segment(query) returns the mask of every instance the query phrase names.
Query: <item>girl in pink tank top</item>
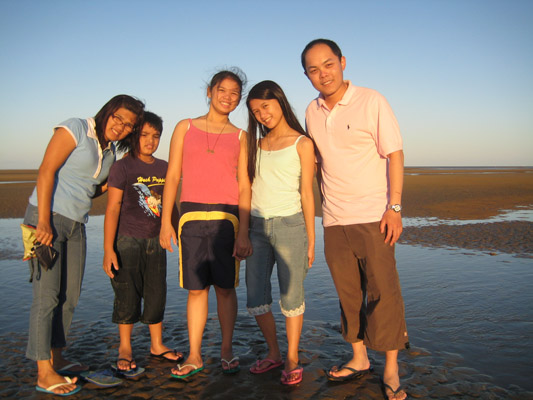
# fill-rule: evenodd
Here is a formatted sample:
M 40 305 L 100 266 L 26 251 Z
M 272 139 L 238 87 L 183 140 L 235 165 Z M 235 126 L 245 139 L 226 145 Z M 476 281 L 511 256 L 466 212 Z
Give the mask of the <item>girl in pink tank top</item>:
M 239 104 L 244 84 L 242 71 L 235 69 L 231 71 L 222 71 L 214 75 L 207 89 L 207 95 L 210 101 L 208 114 L 197 118 L 181 120 L 176 126 L 171 141 L 168 168 L 163 198 L 160 239 L 161 246 L 172 252 L 172 243 L 179 241 L 180 286 L 189 290 L 187 310 L 190 349 L 188 358 L 171 371 L 171 377 L 182 379 L 201 371 L 204 367 L 201 350 L 202 338 L 208 313 L 208 298 L 210 286 L 214 285 L 217 298 L 222 336 L 221 357 L 221 366 L 224 373 L 236 373 L 239 369 L 239 362 L 232 349 L 232 339 L 237 310 L 237 301 L 235 288 L 238 283 L 239 262 L 251 254 L 252 250 L 248 235 L 251 195 L 251 187 L 247 171 L 247 135 L 230 122 L 229 115 Z M 176 231 L 171 222 L 172 207 L 176 199 L 181 179 L 180 221 Z

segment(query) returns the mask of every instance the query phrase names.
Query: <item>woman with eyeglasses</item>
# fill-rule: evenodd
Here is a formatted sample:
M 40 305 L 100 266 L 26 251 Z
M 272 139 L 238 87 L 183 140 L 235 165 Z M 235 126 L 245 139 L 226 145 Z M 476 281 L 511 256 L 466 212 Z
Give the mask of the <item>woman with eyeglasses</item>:
M 76 384 L 77 379 L 62 375 L 75 376 L 88 368 L 78 363 L 69 361 L 62 357 L 62 352 L 81 290 L 86 254 L 86 241 L 85 226 L 93 198 L 105 192 L 109 170 L 115 159 L 115 148 L 125 151 L 130 147 L 127 138 L 143 122 L 144 104 L 131 96 L 117 95 L 107 102 L 94 118 L 81 119 L 71 118 L 54 127 L 54 132 L 45 152 L 38 174 L 36 186 L 30 198 L 23 224 L 35 227 L 35 242 L 56 249 L 58 256 L 51 267 L 46 267 L 33 258 L 29 260 L 33 293 L 33 300 L 30 312 L 29 334 L 26 357 L 37 362 L 38 374 L 36 391 L 62 395 L 73 394 L 82 388 Z

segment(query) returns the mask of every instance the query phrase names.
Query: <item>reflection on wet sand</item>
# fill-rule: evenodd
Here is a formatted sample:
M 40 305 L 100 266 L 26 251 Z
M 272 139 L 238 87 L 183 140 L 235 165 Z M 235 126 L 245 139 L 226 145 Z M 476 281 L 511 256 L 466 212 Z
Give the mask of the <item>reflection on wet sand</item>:
M 411 398 L 460 399 L 489 398 L 533 398 L 533 386 L 526 371 L 531 371 L 533 366 L 528 355 L 532 349 L 533 328 L 526 321 L 533 321 L 533 313 L 529 306 L 533 300 L 533 273 L 527 259 L 505 254 L 492 256 L 483 252 L 399 245 L 397 251 L 412 348 L 401 353 L 400 362 L 402 380 Z M 204 340 L 205 370 L 184 382 L 171 379 L 169 375 L 171 364 L 155 362 L 149 358 L 149 333 L 147 327 L 136 324 L 133 343 L 136 362 L 148 371 L 137 380 L 129 380 L 117 388 L 102 390 L 88 383 L 76 397 L 82 399 L 111 398 L 255 398 L 290 399 L 313 398 L 336 399 L 340 398 L 383 399 L 379 378 L 383 370 L 383 358 L 369 352 L 376 373 L 359 381 L 345 384 L 331 384 L 325 378 L 323 370 L 349 357 L 349 348 L 339 333 L 338 303 L 320 246 L 316 262 L 306 280 L 307 306 L 301 344 L 301 362 L 304 368 L 304 381 L 293 389 L 279 384 L 280 370 L 273 370 L 259 377 L 246 371 L 259 357 L 264 357 L 266 349 L 256 324 L 246 312 L 244 281 L 238 289 L 239 313 L 235 330 L 235 354 L 240 355 L 242 370 L 235 376 L 224 376 L 220 367 L 220 333 L 214 302 L 210 303 L 210 313 Z M 97 370 L 106 369 L 116 359 L 118 344 L 117 327 L 110 322 L 113 294 L 109 281 L 101 269 L 102 254 L 100 241 L 103 217 L 94 217 L 88 226 L 89 252 L 83 292 L 76 312 L 67 355 Z M 34 398 L 35 366 L 24 357 L 31 287 L 27 282 L 28 272 L 25 264 L 14 260 L 0 260 L 3 287 L 0 296 L 4 308 L 0 323 L 0 347 L 4 352 L 0 397 Z M 175 253 L 169 256 L 168 301 L 165 322 L 164 340 L 180 351 L 188 349 L 185 313 L 186 291 L 177 287 L 177 257 Z M 17 220 L 2 220 L 2 232 L 14 234 L 18 228 Z M 274 313 L 278 319 L 279 335 L 285 335 L 280 312 L 275 304 Z M 319 228 L 317 244 L 322 240 Z
M 458 399 L 533 399 L 533 387 L 530 376 L 533 366 L 530 356 L 533 350 L 533 314 L 532 223 L 533 176 L 530 169 L 467 173 L 418 169 L 419 175 L 406 175 L 405 191 L 406 227 L 401 242 L 397 247 L 398 267 L 402 283 L 411 348 L 400 355 L 401 376 L 410 398 Z M 240 356 L 242 368 L 236 376 L 225 376 L 220 367 L 220 336 L 214 301 L 211 305 L 204 341 L 205 370 L 185 382 L 172 380 L 169 375 L 171 364 L 153 362 L 149 357 L 149 335 L 147 327 L 136 324 L 133 344 L 137 363 L 146 368 L 146 373 L 137 380 L 129 380 L 117 388 L 103 390 L 87 383 L 75 398 L 84 399 L 116 398 L 163 399 L 175 398 L 332 399 L 383 399 L 379 378 L 383 370 L 383 358 L 369 352 L 376 373 L 358 381 L 345 384 L 330 384 L 322 370 L 349 358 L 349 348 L 339 333 L 338 301 L 324 260 L 320 224 L 317 220 L 317 240 L 316 261 L 306 280 L 306 310 L 300 354 L 305 380 L 295 388 L 279 384 L 280 370 L 273 370 L 258 376 L 250 374 L 246 369 L 267 351 L 256 324 L 245 310 L 244 265 L 238 294 L 240 310 L 235 330 L 235 353 Z M 24 357 L 31 295 L 28 268 L 21 260 L 20 219 L 0 219 L 0 301 L 3 307 L 0 317 L 0 340 L 2 375 L 0 379 L 0 398 L 35 398 L 35 365 Z M 111 323 L 113 291 L 101 267 L 103 216 L 91 217 L 87 227 L 89 251 L 82 295 L 75 314 L 67 356 L 98 370 L 108 368 L 116 359 L 118 344 L 117 327 Z M 164 340 L 180 351 L 188 349 L 185 313 L 186 291 L 178 288 L 176 252 L 169 255 L 167 307 Z M 26 205 L 20 190 L 30 192 L 33 184 L 20 183 L 0 186 L 3 212 L 15 217 Z M 273 305 L 281 335 L 285 334 L 278 305 Z M 502 214 L 502 210 L 514 210 L 511 216 Z M 526 217 L 517 215 L 516 210 L 525 210 Z

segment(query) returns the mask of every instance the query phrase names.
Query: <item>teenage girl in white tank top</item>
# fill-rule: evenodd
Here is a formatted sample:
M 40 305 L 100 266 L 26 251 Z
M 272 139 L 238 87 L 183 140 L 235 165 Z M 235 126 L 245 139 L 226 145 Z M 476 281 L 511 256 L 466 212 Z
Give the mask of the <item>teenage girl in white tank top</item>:
M 248 94 L 247 105 L 249 113 L 248 172 L 252 185 L 252 203 L 250 233 L 253 251 L 246 264 L 247 306 L 250 314 L 254 315 L 268 346 L 267 357 L 259 360 L 250 369 L 251 373 L 259 374 L 285 364 L 280 383 L 291 385 L 301 382 L 303 370 L 299 364 L 298 349 L 305 307 L 303 281 L 314 260 L 315 231 L 314 226 L 315 216 L 313 190 L 313 183 L 315 159 L 313 143 L 306 135 L 293 112 L 282 89 L 273 81 L 263 81 L 254 86 Z M 284 363 L 277 341 L 275 323 L 271 308 L 272 302 L 270 280 L 274 262 L 277 266 L 281 310 L 286 318 L 288 350 Z M 257 140 L 258 130 L 261 137 Z

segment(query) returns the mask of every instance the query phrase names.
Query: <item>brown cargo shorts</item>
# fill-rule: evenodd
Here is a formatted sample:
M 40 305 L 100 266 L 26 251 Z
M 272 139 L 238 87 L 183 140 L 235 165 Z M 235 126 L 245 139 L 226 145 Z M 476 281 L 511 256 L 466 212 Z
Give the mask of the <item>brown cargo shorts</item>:
M 363 340 L 365 345 L 376 351 L 384 351 L 402 349 L 408 347 L 408 336 L 406 327 L 404 306 L 394 253 L 394 247 L 384 243 L 385 235 L 379 231 L 379 222 L 360 224 L 324 227 L 325 255 L 340 301 L 342 335 L 347 342 L 354 343 Z

